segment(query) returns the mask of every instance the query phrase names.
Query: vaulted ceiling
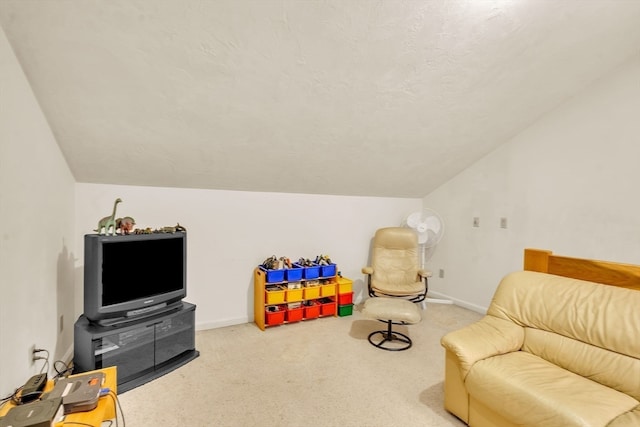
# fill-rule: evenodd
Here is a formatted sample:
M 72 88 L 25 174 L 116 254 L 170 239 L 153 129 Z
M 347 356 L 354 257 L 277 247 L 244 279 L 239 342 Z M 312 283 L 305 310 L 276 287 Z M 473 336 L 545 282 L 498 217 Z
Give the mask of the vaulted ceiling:
M 338 0 L 321 1 L 255 0 L 168 1 L 164 0 L 0 0 L 0 22 L 70 167 L 78 182 L 321 194 L 405 197 L 421 198 L 640 51 L 640 0 L 466 0 L 462 1 Z

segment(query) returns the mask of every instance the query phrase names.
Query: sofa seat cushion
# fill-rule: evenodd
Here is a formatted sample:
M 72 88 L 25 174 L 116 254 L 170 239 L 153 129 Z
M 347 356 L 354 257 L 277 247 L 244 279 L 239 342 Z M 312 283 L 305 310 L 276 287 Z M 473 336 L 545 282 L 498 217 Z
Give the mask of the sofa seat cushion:
M 466 377 L 465 384 L 471 396 L 488 407 L 500 412 L 504 417 L 521 426 L 549 427 L 554 426 L 604 426 L 622 414 L 631 411 L 638 406 L 640 402 L 629 396 L 563 369 L 535 355 L 522 351 L 518 351 L 481 360 L 474 365 Z

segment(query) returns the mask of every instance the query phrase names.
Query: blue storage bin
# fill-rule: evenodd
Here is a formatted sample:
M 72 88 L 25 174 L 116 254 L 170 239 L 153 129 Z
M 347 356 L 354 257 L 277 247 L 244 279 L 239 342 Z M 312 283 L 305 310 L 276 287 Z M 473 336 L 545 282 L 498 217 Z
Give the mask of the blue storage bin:
M 282 282 L 286 279 L 284 279 L 286 270 L 282 269 L 273 270 L 265 269 L 264 267 L 260 266 L 259 268 L 263 271 L 265 272 L 266 278 L 266 283 L 275 283 Z
M 309 280 L 310 279 L 316 279 L 321 276 L 320 275 L 320 266 L 313 266 L 309 267 L 304 267 L 304 278 Z
M 293 263 L 293 267 L 285 270 L 286 274 L 286 280 L 289 281 L 298 281 L 302 280 L 303 276 L 304 268 Z
M 332 277 L 336 276 L 336 264 L 328 264 L 330 265 L 320 266 L 321 271 L 320 274 L 321 277 Z

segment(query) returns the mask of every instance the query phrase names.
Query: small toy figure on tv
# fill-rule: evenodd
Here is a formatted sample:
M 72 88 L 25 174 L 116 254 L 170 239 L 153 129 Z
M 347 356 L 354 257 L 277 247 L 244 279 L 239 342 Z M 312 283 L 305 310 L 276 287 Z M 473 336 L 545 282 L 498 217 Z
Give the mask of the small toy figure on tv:
M 102 218 L 98 223 L 98 228 L 94 231 L 100 234 L 102 234 L 103 229 L 105 235 L 110 235 L 108 234 L 115 235 L 116 233 L 116 224 L 115 217 L 117 206 L 117 204 L 122 202 L 121 198 L 117 198 L 114 202 L 112 214 L 109 216 Z
M 133 231 L 135 224 L 135 220 L 131 217 L 127 216 L 125 217 L 116 219 L 116 230 L 120 230 L 120 234 L 124 235 L 128 235 Z

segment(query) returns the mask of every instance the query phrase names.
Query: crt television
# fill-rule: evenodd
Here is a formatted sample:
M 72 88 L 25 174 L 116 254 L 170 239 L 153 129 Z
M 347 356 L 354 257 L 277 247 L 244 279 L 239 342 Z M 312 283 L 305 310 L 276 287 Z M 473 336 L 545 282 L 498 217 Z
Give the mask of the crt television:
M 155 314 L 159 311 L 174 308 L 186 295 L 186 232 L 138 234 L 128 235 L 108 235 L 88 234 L 84 236 L 84 315 L 91 321 L 103 324 L 115 323 L 130 320 L 144 315 Z

